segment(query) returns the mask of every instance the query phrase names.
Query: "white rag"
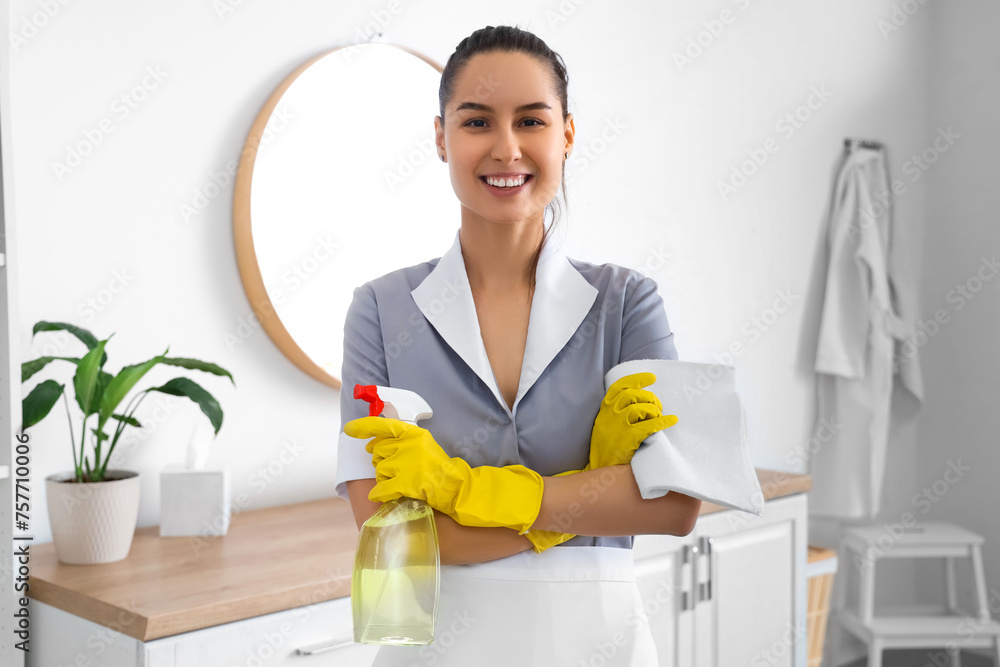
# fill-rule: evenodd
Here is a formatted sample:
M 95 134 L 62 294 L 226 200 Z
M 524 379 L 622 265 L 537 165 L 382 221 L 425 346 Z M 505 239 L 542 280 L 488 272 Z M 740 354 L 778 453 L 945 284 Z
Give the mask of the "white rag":
M 735 387 L 733 367 L 728 365 L 669 360 L 634 360 L 614 366 L 605 376 L 605 390 L 616 380 L 635 373 L 653 372 L 657 382 L 645 388 L 660 398 L 664 414 L 675 414 L 679 420 L 675 425 L 648 437 L 635 452 L 630 465 L 643 499 L 659 498 L 672 490 L 715 504 L 760 516 L 763 511 L 763 494 L 747 450 L 743 407 Z

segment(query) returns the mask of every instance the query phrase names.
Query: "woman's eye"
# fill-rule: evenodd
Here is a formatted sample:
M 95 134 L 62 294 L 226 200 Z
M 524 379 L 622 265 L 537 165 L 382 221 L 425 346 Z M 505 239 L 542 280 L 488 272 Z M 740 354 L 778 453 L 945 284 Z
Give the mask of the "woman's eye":
M 477 119 L 471 119 L 464 124 L 464 126 L 470 126 L 478 128 L 482 128 L 486 125 L 472 125 L 475 123 L 486 123 L 485 119 Z M 529 127 L 534 127 L 544 125 L 542 121 L 532 118 L 527 118 L 529 119 L 524 119 L 523 123 L 533 123 L 530 125 L 526 125 Z

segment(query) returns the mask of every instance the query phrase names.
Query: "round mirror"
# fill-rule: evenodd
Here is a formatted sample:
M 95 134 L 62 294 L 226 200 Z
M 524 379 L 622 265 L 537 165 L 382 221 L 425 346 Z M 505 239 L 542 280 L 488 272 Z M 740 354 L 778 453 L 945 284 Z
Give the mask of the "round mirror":
M 262 328 L 291 361 L 319 381 L 339 389 L 344 319 L 356 287 L 387 272 L 440 256 L 451 246 L 458 223 L 447 167 L 438 157 L 434 142 L 434 117 L 439 113 L 437 96 L 442 68 L 431 60 L 404 47 L 384 42 L 342 46 L 314 57 L 294 70 L 274 91 L 255 120 L 241 155 L 234 191 L 234 231 L 238 268 L 254 313 Z

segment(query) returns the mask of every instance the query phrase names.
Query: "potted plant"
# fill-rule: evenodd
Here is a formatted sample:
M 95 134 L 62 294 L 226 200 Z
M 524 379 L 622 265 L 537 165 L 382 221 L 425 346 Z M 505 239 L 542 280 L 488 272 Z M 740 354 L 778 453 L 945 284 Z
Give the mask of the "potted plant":
M 212 424 L 217 435 L 222 424 L 223 411 L 213 396 L 189 378 L 177 377 L 160 386 L 146 389 L 135 394 L 122 411 L 115 411 L 143 376 L 159 363 L 226 376 L 235 384 L 231 374 L 216 364 L 188 358 L 166 357 L 169 349 L 147 361 L 122 368 L 115 376 L 103 370 L 107 357 L 105 346 L 114 334 L 99 342 L 88 330 L 66 323 L 40 321 L 34 326 L 32 336 L 42 331 L 67 331 L 85 344 L 89 350 L 82 358 L 46 356 L 22 364 L 22 383 L 55 359 L 74 363 L 73 390 L 83 416 L 78 448 L 63 385 L 50 378 L 36 385 L 22 401 L 22 432 L 42 420 L 62 395 L 66 404 L 74 466 L 73 471 L 47 476 L 46 481 L 48 510 L 57 557 L 61 562 L 74 564 L 111 562 L 123 559 L 128 555 L 137 521 L 139 493 L 139 477 L 137 472 L 107 468 L 114 450 L 126 426 L 143 427 L 133 415 L 144 398 L 152 391 L 186 397 L 197 403 Z M 91 417 L 96 417 L 96 423 L 87 431 Z M 108 434 L 105 429 L 114 424 L 114 434 Z

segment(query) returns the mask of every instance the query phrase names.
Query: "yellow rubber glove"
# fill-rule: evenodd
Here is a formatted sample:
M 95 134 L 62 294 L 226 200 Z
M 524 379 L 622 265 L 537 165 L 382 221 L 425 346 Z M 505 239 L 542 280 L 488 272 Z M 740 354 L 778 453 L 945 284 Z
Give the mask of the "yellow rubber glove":
M 609 387 L 603 400 L 593 428 L 589 460 L 583 471 L 609 466 L 629 464 L 636 449 L 651 434 L 676 424 L 678 420 L 675 415 L 662 415 L 662 405 L 657 396 L 644 388 L 656 382 L 656 375 L 648 372 L 623 376 Z M 575 535 L 552 531 L 530 531 L 527 536 L 538 554 L 550 547 L 568 540 Z M 578 473 L 582 471 L 572 470 L 555 476 Z
M 653 384 L 656 380 L 655 373 L 646 372 L 633 374 L 620 378 L 609 387 L 603 400 L 593 428 L 589 462 L 585 470 L 609 466 L 629 464 L 635 451 L 644 440 L 654 433 L 676 424 L 678 420 L 675 415 L 662 415 L 662 404 L 655 394 L 643 388 Z
M 373 455 L 373 464 L 376 469 L 376 484 L 369 494 L 369 499 L 376 502 L 385 502 L 402 497 L 424 500 L 432 507 L 447 514 L 462 525 L 481 527 L 509 527 L 524 535 L 536 519 L 541 505 L 543 482 L 541 475 L 523 465 L 470 467 L 461 457 L 449 457 L 426 429 L 395 419 L 369 416 L 353 420 L 344 424 L 344 431 L 348 436 L 361 439 L 372 438 L 365 449 Z

